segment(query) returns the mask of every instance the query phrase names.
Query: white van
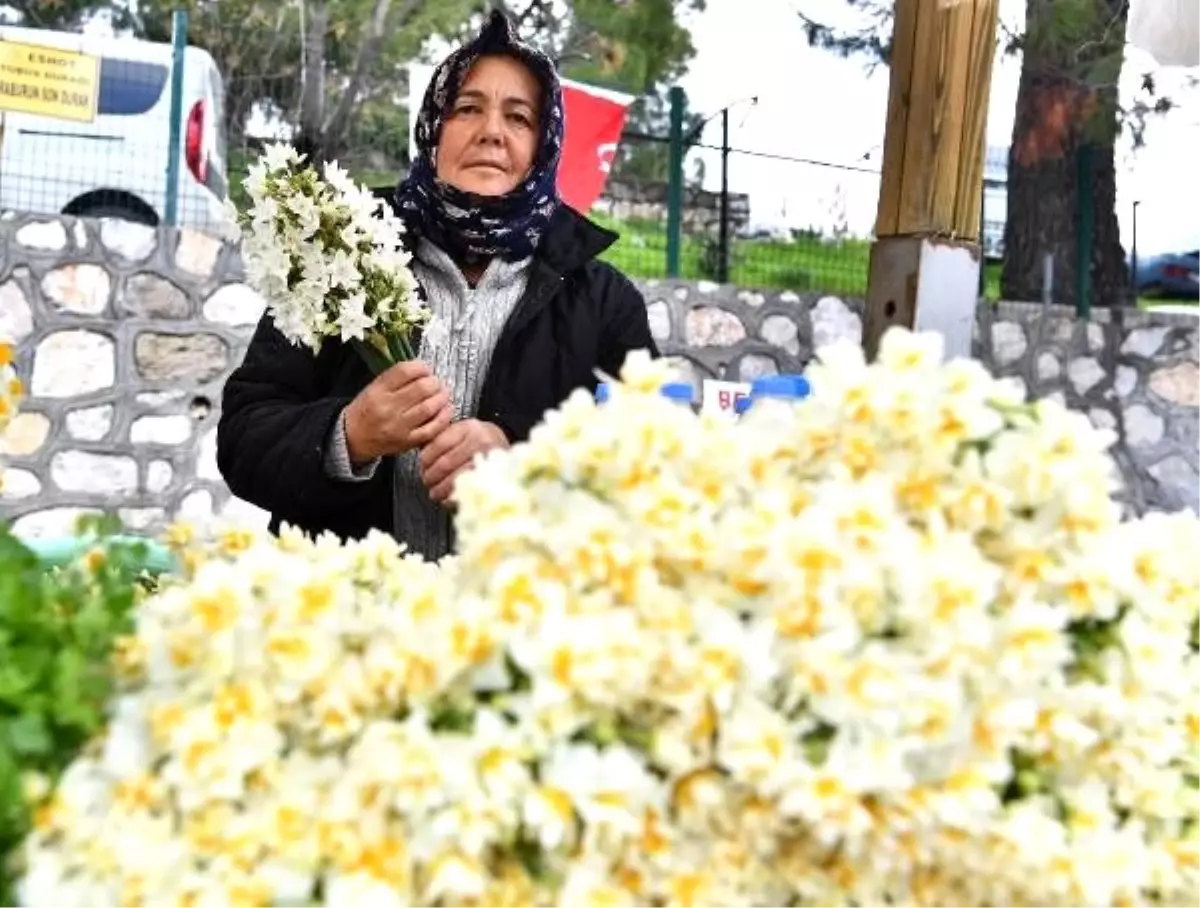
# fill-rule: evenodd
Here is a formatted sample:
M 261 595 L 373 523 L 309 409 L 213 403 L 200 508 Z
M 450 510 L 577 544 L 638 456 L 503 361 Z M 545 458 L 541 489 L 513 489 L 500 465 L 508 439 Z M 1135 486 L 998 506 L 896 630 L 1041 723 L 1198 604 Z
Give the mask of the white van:
M 172 46 L 165 43 L 46 30 L 0 26 L 0 210 L 93 217 L 117 217 L 153 226 L 165 221 L 171 98 Z M 223 83 L 213 58 L 203 49 L 188 47 L 184 55 L 177 204 L 177 225 L 210 232 L 218 230 L 227 189 Z M 71 97 L 81 108 L 74 111 L 54 105 L 67 94 L 53 87 L 55 78 L 73 68 L 87 75 L 75 77 L 83 87 Z

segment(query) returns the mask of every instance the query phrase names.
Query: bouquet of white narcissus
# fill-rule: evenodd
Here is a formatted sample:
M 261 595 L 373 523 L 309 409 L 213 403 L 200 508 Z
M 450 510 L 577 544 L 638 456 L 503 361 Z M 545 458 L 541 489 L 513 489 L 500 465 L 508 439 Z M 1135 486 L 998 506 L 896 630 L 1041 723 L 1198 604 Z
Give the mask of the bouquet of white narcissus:
M 1109 498 L 1112 477 L 1102 437 L 1083 419 L 1051 404 L 1028 405 L 973 363 L 942 364 L 928 337 L 891 332 L 876 366 L 849 348 L 828 348 L 812 373 L 815 397 L 798 405 L 759 406 L 739 425 L 697 416 L 660 398 L 661 365 L 635 357 L 604 406 L 580 391 L 519 447 L 487 455 L 459 485 L 460 555 L 431 566 L 379 535 L 357 543 L 230 534 L 212 551 L 190 550 L 191 575 L 147 601 L 117 659 L 126 681 L 107 731 L 36 808 L 37 825 L 22 851 L 22 904 L 619 905 L 948 904 L 1188 904 L 1196 894 L 1198 525 L 1191 515 L 1159 515 L 1122 525 Z
M 242 249 L 249 284 L 263 296 L 276 326 L 291 342 L 318 351 L 324 339 L 332 336 L 353 344 L 375 372 L 416 357 L 417 336 L 431 315 L 418 297 L 416 280 L 409 266 L 411 257 L 402 244 L 403 225 L 378 198 L 355 184 L 335 162 L 325 165 L 323 178 L 289 145 L 272 145 L 251 168 L 244 184 L 251 201 L 249 211 L 236 218 L 243 234 Z

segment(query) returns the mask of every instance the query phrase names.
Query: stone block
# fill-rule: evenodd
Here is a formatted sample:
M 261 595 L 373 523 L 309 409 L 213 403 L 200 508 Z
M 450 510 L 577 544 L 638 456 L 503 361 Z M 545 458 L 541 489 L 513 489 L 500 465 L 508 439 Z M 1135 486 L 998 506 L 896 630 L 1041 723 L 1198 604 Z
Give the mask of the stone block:
M 854 343 L 862 343 L 862 318 L 837 296 L 825 296 L 818 300 L 811 310 L 812 341 L 814 352 L 819 352 L 822 347 L 841 341 L 848 340 Z
M 135 340 L 134 357 L 138 374 L 145 380 L 160 381 L 203 383 L 212 380 L 226 370 L 229 364 L 229 350 L 224 341 L 215 335 L 204 333 L 182 334 L 178 335 L 142 331 Z
M 180 269 L 201 278 L 209 278 L 212 274 L 223 245 L 220 239 L 200 232 L 188 229 L 180 229 L 175 254 L 175 264 Z
M 203 304 L 203 316 L 207 321 L 232 326 L 245 326 L 257 324 L 265 309 L 265 302 L 262 296 L 244 284 L 236 283 L 222 286 L 212 293 Z
M 67 244 L 67 235 L 65 227 L 60 220 L 32 222 L 24 225 L 17 230 L 15 237 L 17 243 L 27 248 L 47 252 L 57 252 L 63 250 Z
M 155 228 L 121 219 L 107 218 L 100 222 L 100 239 L 103 246 L 121 259 L 130 262 L 140 262 L 148 258 L 155 250 L 157 243 L 157 233 Z
M 20 537 L 32 539 L 62 537 L 75 535 L 76 528 L 80 519 L 86 516 L 93 516 L 99 513 L 96 509 L 63 506 L 46 508 L 30 512 L 15 519 L 11 528 L 14 534 Z
M 1165 426 L 1163 418 L 1142 404 L 1134 404 L 1125 411 L 1124 416 L 1125 442 L 1131 447 L 1135 448 L 1152 446 L 1158 443 L 1163 437 Z
M 715 346 L 720 347 L 732 345 L 746 338 L 745 327 L 737 316 L 727 310 L 714 306 L 701 306 L 687 312 L 685 323 L 685 342 L 688 346 L 697 347 Z
M 1166 336 L 1170 329 L 1166 327 L 1155 327 L 1139 328 L 1132 330 L 1121 345 L 1120 350 L 1121 354 L 1134 355 L 1149 358 L 1159 351 Z
M 61 310 L 83 315 L 96 316 L 106 312 L 111 291 L 111 279 L 107 270 L 100 266 L 92 264 L 65 264 L 47 273 L 41 281 L 42 294 L 53 306 Z
M 1169 510 L 1188 508 L 1195 512 L 1200 511 L 1200 475 L 1195 467 L 1180 455 L 1174 454 L 1166 457 L 1149 467 L 1148 471 L 1159 485 L 1156 506 Z
M 181 502 L 178 511 L 178 517 L 185 520 L 200 521 L 206 521 L 214 515 L 214 502 L 211 492 L 205 489 L 198 489 L 187 494 Z
M 125 282 L 119 297 L 119 307 L 124 314 L 148 318 L 179 319 L 187 318 L 191 312 L 191 303 L 185 292 L 169 281 L 154 274 L 142 273 L 129 277 Z
M 118 454 L 104 454 L 75 450 L 67 450 L 55 454 L 50 463 L 50 478 L 61 491 L 113 495 L 135 492 L 137 488 L 137 463 L 132 457 Z
M 23 289 L 17 281 L 11 278 L 0 285 L 0 341 L 15 346 L 21 343 L 32 334 L 34 327 L 33 314 Z
M 147 468 L 146 485 L 147 490 L 153 493 L 160 493 L 167 489 L 171 482 L 174 474 L 174 469 L 170 461 L 160 460 L 154 460 L 149 463 Z
M 771 315 L 763 321 L 760 331 L 762 339 L 794 356 L 800 353 L 799 330 L 794 320 L 786 316 L 780 315 Z
M 655 341 L 664 342 L 670 339 L 671 333 L 671 315 L 670 310 L 666 302 L 659 300 L 648 304 L 647 313 L 651 334 Z
M 47 438 L 51 424 L 49 419 L 40 412 L 26 410 L 17 413 L 0 436 L 0 455 L 15 457 L 31 456 L 41 449 Z
M 772 357 L 763 354 L 749 353 L 741 357 L 738 363 L 737 371 L 738 379 L 742 381 L 752 381 L 758 378 L 778 374 L 778 365 Z
M 1113 413 L 1103 408 L 1091 408 L 1088 413 L 1089 418 L 1093 425 L 1099 429 L 1112 430 L 1116 429 L 1117 424 L 1117 420 Z
M 1130 366 L 1120 364 L 1117 368 L 1114 384 L 1114 389 L 1119 397 L 1123 399 L 1127 397 L 1136 389 L 1138 381 L 1138 375 L 1137 370 Z
M 1081 357 L 1071 361 L 1068 367 L 1068 376 L 1074 389 L 1078 395 L 1082 396 L 1102 381 L 1105 376 L 1104 369 L 1096 359 L 1091 357 Z
M 1151 374 L 1149 382 L 1150 390 L 1165 401 L 1181 406 L 1196 407 L 1200 404 L 1200 370 L 1196 362 L 1184 361 L 1169 367 L 1160 368 Z
M 35 473 L 23 469 L 10 467 L 3 470 L 0 476 L 0 497 L 7 500 L 17 500 L 37 496 L 42 490 L 42 485 Z
M 1046 351 L 1039 354 L 1036 365 L 1037 377 L 1040 381 L 1048 381 L 1058 378 L 1061 373 L 1061 365 L 1057 356 L 1053 352 Z
M 143 416 L 134 420 L 130 427 L 130 443 L 137 445 L 143 444 L 176 445 L 181 444 L 189 439 L 192 433 L 192 422 L 187 415 L 165 415 L 163 416 Z
M 140 392 L 135 396 L 138 403 L 151 408 L 157 408 L 182 399 L 186 394 L 182 391 L 175 390 L 169 391 Z
M 196 472 L 197 478 L 207 481 L 218 482 L 224 482 L 217 463 L 217 429 L 210 429 L 201 437 L 196 462 Z
M 68 411 L 65 419 L 67 432 L 73 439 L 87 441 L 98 441 L 104 438 L 111 429 L 114 413 L 114 408 L 111 404 Z
M 164 509 L 160 507 L 148 507 L 144 508 L 122 508 L 118 510 L 118 517 L 127 528 L 139 532 L 148 530 L 157 525 L 164 523 L 166 519 Z
M 1028 344 L 1024 328 L 1020 323 L 1011 321 L 1000 321 L 993 324 L 991 328 L 991 335 L 992 355 L 995 363 L 1000 366 L 1007 366 L 1018 362 L 1025 354 Z
M 95 331 L 80 329 L 56 331 L 46 336 L 38 346 L 35 352 L 30 392 L 35 397 L 64 398 L 88 393 L 112 387 L 116 375 L 115 347 L 111 338 Z

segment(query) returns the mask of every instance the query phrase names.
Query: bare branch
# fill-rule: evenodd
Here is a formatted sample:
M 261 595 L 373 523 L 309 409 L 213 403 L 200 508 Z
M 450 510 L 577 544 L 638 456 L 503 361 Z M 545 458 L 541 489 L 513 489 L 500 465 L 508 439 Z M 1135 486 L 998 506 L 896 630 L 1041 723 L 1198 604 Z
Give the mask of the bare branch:
M 337 105 L 322 131 L 322 144 L 327 151 L 337 148 L 369 74 L 378 59 L 387 30 L 392 0 L 376 0 L 367 33 L 361 41 L 350 80 L 341 96 Z M 398 12 L 398 21 L 393 24 L 393 28 L 400 29 L 406 27 L 414 14 L 419 10 L 422 0 L 404 0 Z

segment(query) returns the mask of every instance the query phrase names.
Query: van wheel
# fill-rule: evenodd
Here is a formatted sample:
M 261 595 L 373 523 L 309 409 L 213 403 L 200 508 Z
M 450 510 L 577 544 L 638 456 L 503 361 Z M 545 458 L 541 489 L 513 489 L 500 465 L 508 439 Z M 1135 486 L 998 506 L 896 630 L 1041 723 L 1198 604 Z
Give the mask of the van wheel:
M 77 216 L 95 219 L 117 219 L 152 227 L 156 226 L 155 220 L 142 211 L 132 207 L 117 205 L 104 205 L 84 209 Z

